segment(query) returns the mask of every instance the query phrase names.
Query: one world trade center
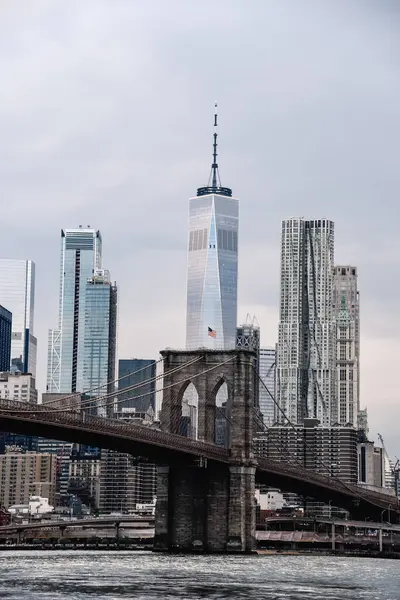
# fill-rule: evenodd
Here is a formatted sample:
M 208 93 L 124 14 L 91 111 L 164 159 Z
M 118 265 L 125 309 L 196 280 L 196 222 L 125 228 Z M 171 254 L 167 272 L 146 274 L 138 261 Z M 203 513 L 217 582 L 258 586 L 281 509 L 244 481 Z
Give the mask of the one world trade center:
M 232 190 L 221 185 L 217 161 L 217 115 L 215 111 L 214 119 L 213 160 L 208 186 L 197 189 L 197 196 L 189 199 L 189 221 L 186 346 L 189 351 L 203 347 L 211 349 L 235 349 L 237 317 L 238 242 L 238 220 L 239 200 L 232 197 Z

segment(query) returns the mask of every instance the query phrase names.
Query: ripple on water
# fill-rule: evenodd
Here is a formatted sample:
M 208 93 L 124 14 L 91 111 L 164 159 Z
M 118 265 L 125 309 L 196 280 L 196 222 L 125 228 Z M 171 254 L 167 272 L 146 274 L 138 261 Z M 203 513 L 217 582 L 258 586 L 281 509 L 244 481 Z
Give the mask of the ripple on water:
M 390 560 L 302 556 L 182 556 L 124 552 L 34 551 L 0 552 L 0 599 L 15 600 L 116 600 L 123 599 L 148 600 L 199 599 L 226 600 L 273 600 L 400 600 L 400 562 Z

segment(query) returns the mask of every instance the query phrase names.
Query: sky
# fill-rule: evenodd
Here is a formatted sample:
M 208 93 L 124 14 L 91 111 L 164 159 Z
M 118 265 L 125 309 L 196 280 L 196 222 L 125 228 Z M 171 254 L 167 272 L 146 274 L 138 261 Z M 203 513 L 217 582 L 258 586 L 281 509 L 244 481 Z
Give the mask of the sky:
M 57 325 L 60 239 L 60 228 L 90 225 L 102 230 L 103 263 L 119 286 L 118 357 L 156 357 L 162 347 L 185 347 L 187 221 L 189 197 L 207 183 L 211 162 L 214 101 L 219 103 L 219 161 L 222 184 L 231 187 L 240 201 L 239 322 L 249 314 L 258 318 L 263 346 L 276 343 L 279 296 L 279 250 L 280 220 L 292 216 L 332 219 L 335 223 L 335 261 L 358 266 L 361 304 L 361 405 L 368 407 L 372 438 L 381 432 L 390 454 L 400 455 L 398 366 L 400 359 L 400 320 L 397 312 L 400 289 L 399 189 L 400 103 L 400 4 L 395 0 L 204 0 L 199 2 L 177 0 L 2 0 L 0 7 L 0 113 L 1 257 L 33 259 L 37 269 L 35 331 L 39 343 L 38 384 L 44 392 L 47 351 L 47 330 Z

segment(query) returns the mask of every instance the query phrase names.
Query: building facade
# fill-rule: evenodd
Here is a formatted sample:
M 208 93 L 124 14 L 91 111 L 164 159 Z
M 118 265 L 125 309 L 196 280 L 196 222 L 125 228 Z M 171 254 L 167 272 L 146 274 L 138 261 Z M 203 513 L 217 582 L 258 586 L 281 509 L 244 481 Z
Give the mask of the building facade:
M 112 393 L 115 389 L 116 338 L 117 314 L 117 286 L 111 283 L 109 271 L 97 269 L 87 281 L 86 286 L 84 331 L 83 378 L 82 389 L 87 391 L 86 397 L 97 397 Z M 112 399 L 105 399 L 96 409 L 96 413 L 103 416 L 112 415 L 113 411 Z
M 155 411 L 156 381 L 156 361 L 152 359 L 135 359 L 120 359 L 118 363 L 118 400 L 117 411 L 121 416 L 129 414 L 134 414 L 137 418 L 144 419 L 146 414 L 150 407 Z
M 9 371 L 11 362 L 11 348 L 12 326 L 12 313 L 0 305 L 0 371 Z
M 350 423 L 356 428 L 360 407 L 360 361 L 360 323 L 359 319 L 360 313 L 359 293 L 357 287 L 357 269 L 353 266 L 335 266 L 333 284 L 333 306 L 336 324 L 336 364 L 337 374 L 336 405 L 332 412 L 332 420 L 342 425 Z
M 259 388 L 259 404 L 260 410 L 263 416 L 264 425 L 268 427 L 272 426 L 279 417 L 277 413 L 276 406 L 276 347 L 267 347 L 259 349 L 259 373 L 260 377 Z
M 374 442 L 371 441 L 359 442 L 357 449 L 358 459 L 358 483 L 365 485 L 372 489 L 381 488 L 385 486 L 385 460 L 383 448 L 375 446 Z
M 38 398 L 38 394 L 34 377 L 29 374 L 23 374 L 20 372 L 13 373 L 7 372 L 0 372 L 0 398 L 37 404 Z
M 277 398 L 280 406 L 292 423 L 302 423 L 305 418 L 317 418 L 324 425 L 329 425 L 336 392 L 336 359 L 335 336 L 332 302 L 334 252 L 334 223 L 328 219 L 306 220 L 299 218 L 291 218 L 282 222 L 281 250 L 280 313 L 277 356 Z
M 62 229 L 61 235 L 60 297 L 59 302 L 59 322 L 57 328 L 49 332 L 48 366 L 47 381 L 47 393 L 66 393 L 84 391 L 83 367 L 84 363 L 85 308 L 87 280 L 92 277 L 96 269 L 101 269 L 102 240 L 100 232 L 96 229 L 80 227 L 76 229 Z
M 13 505 L 24 504 L 28 504 L 30 496 L 37 495 L 48 498 L 50 504 L 54 506 L 55 494 L 56 468 L 56 461 L 55 456 L 48 454 L 30 453 L 32 452 L 22 453 L 7 452 L 6 454 L 0 456 L 0 505 L 6 508 Z
M 266 433 L 254 440 L 255 454 L 275 461 L 295 463 L 304 468 L 329 476 L 339 478 L 346 483 L 358 483 L 357 438 L 357 432 L 355 428 L 347 426 L 325 427 L 319 425 L 317 419 L 306 419 L 303 426 L 278 426 L 270 427 Z
M 188 251 L 186 346 L 190 350 L 202 347 L 213 349 L 234 349 L 236 341 L 237 306 L 238 248 L 239 201 L 232 197 L 232 190 L 221 186 L 216 159 L 217 155 L 217 133 L 215 128 L 214 135 L 214 153 L 210 179 L 207 186 L 198 189 L 197 196 L 189 199 L 189 228 Z M 217 115 L 213 124 L 217 125 Z
M 31 373 L 35 378 L 36 374 L 37 340 L 34 334 L 35 275 L 35 263 L 29 260 L 7 259 L 0 259 L 0 304 L 12 313 L 11 363 L 9 368 L 25 373 Z

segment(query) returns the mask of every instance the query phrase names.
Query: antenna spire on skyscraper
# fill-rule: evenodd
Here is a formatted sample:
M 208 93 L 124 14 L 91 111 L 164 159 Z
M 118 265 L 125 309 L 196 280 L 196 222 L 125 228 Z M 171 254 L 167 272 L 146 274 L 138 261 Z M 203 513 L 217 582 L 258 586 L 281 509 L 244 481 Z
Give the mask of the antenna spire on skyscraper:
M 217 152 L 217 146 L 218 134 L 217 130 L 218 126 L 218 112 L 217 110 L 218 106 L 216 101 L 214 107 L 214 122 L 213 145 L 213 161 L 211 167 L 211 171 L 207 186 L 205 187 L 198 188 L 197 193 L 198 196 L 210 194 L 217 194 L 227 196 L 232 196 L 232 190 L 229 188 L 222 187 L 220 178 L 217 160 L 218 153 Z
M 217 131 L 218 123 L 217 103 L 215 103 L 214 122 L 213 146 L 213 152 L 212 175 L 212 187 L 217 187 L 220 183 L 218 170 L 217 157 L 217 141 L 218 135 Z

